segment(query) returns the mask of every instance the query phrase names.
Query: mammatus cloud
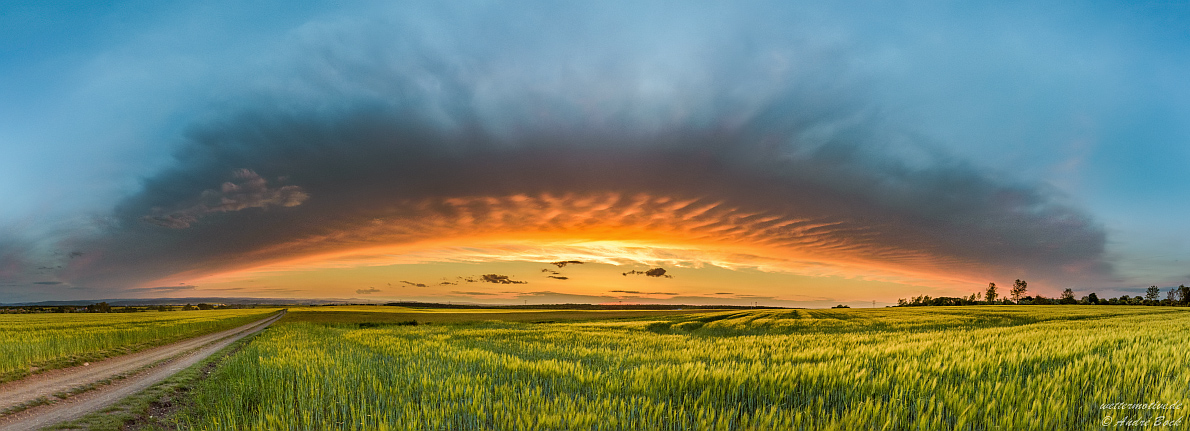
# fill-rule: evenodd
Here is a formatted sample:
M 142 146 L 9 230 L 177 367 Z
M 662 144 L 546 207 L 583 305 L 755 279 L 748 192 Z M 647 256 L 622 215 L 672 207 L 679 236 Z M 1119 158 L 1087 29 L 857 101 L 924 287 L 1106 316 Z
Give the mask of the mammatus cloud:
M 224 182 L 219 190 L 206 190 L 201 193 L 196 202 L 178 210 L 165 210 L 155 207 L 149 215 L 145 215 L 142 219 L 146 222 L 165 227 L 177 229 L 188 228 L 200 218 L 213 213 L 238 211 L 249 208 L 267 208 L 271 206 L 291 207 L 298 206 L 309 197 L 300 187 L 292 185 L 275 188 L 269 188 L 266 180 L 251 170 L 241 169 L 232 172 L 233 181 Z
M 358 294 L 369 294 L 381 292 L 382 291 L 374 287 L 369 287 L 365 289 L 357 289 L 356 292 Z
M 667 271 L 663 268 L 656 268 L 643 271 L 639 271 L 633 270 L 623 273 L 624 276 L 631 275 L 644 275 L 650 277 L 658 277 L 673 278 L 673 276 L 666 274 Z

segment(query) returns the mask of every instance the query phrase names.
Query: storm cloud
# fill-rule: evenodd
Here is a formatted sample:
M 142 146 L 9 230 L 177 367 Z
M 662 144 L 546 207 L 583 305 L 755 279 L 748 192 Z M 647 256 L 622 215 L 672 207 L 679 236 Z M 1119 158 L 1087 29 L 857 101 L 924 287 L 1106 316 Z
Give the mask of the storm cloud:
M 663 12 L 649 8 L 617 34 L 564 24 L 599 8 L 550 6 L 551 20 L 518 10 L 529 23 L 444 8 L 415 22 L 384 13 L 373 22 L 322 21 L 297 30 L 278 79 L 291 84 L 284 90 L 264 89 L 194 121 L 169 167 L 145 179 L 142 190 L 119 203 L 93 236 L 75 241 L 91 259 L 72 261 L 62 276 L 73 282 L 114 287 L 179 274 L 200 274 L 378 243 L 410 243 L 454 230 L 560 232 L 605 224 L 798 251 L 800 258 L 892 269 L 946 271 L 981 277 L 996 272 L 1047 279 L 1082 279 L 1112 275 L 1104 254 L 1106 234 L 1097 222 L 1047 185 L 1022 181 L 948 153 L 928 138 L 888 121 L 877 102 L 867 98 L 871 85 L 854 60 L 860 47 L 815 37 L 814 25 L 786 31 L 776 17 L 743 27 L 736 16 L 716 26 L 713 12 L 681 8 L 685 25 L 653 29 L 647 17 Z M 0 253 L 0 272 L 14 270 L 16 262 Z M 482 282 L 525 283 L 489 273 Z

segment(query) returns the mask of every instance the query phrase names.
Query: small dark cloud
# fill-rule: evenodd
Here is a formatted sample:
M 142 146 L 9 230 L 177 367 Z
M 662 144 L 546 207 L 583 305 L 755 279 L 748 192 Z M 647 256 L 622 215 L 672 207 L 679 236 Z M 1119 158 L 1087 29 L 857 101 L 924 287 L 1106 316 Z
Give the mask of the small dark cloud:
M 624 276 L 631 275 L 644 275 L 650 277 L 656 277 L 673 278 L 672 274 L 667 276 L 665 268 L 655 268 L 650 270 L 642 271 L 638 271 L 634 270 L 627 272 L 623 273 Z
M 84 255 L 84 253 L 77 251 L 71 251 L 73 252 L 69 253 L 69 258 L 73 259 L 76 258 L 80 257 Z
M 298 206 L 307 199 L 308 195 L 298 186 L 285 186 L 278 188 L 269 188 L 266 180 L 250 169 L 240 169 L 233 172 L 233 180 L 224 183 L 219 190 L 206 190 L 201 193 L 197 201 L 184 208 L 170 211 L 155 207 L 150 214 L 143 216 L 140 220 L 156 225 L 176 229 L 188 228 L 200 218 L 212 213 L 237 211 L 249 208 L 267 208 L 272 206 L 291 207 Z M 78 257 L 83 253 L 73 252 L 70 257 Z
M 36 282 L 33 282 L 33 284 L 40 285 L 56 285 L 63 284 L 62 282 L 58 281 L 40 281 Z
M 669 292 L 649 292 L 630 290 L 611 290 L 608 292 L 615 293 L 635 294 L 640 295 L 677 295 L 677 293 Z
M 561 280 L 568 280 L 569 278 L 570 277 L 554 275 L 551 275 L 547 277 L 550 278 Z
M 462 295 L 473 296 L 493 296 L 497 294 L 495 294 L 486 292 L 466 291 L 452 291 L 451 293 Z
M 508 276 L 504 275 L 492 274 L 486 274 L 482 276 L 482 281 L 484 282 L 500 284 L 526 284 L 529 282 L 523 281 L 519 281 L 513 280 Z
M 380 292 L 380 290 L 373 287 L 369 287 L 366 289 L 358 289 L 356 290 L 357 294 L 370 294 Z
M 574 265 L 583 264 L 583 262 L 574 260 L 570 260 L 566 261 L 562 261 L 552 262 L 550 264 L 557 266 L 558 268 L 562 268 L 568 265 Z
M 182 285 L 149 287 L 139 288 L 135 288 L 127 289 L 128 291 L 145 292 L 171 292 L 195 289 L 198 286 L 190 285 L 186 285 Z
M 560 274 L 559 272 L 548 269 L 542 269 L 541 272 L 555 275 Z
M 423 288 L 427 287 L 427 285 L 420 283 L 416 283 L 408 281 L 400 281 L 400 283 L 406 284 L 411 286 Z
M 443 281 L 438 284 L 440 285 L 456 285 L 459 283 L 457 282 Z
M 714 295 L 733 295 L 733 293 L 729 292 L 716 292 L 718 293 L 714 293 Z
M 535 291 L 533 292 L 520 292 L 515 294 L 518 299 L 534 299 L 546 302 L 561 303 L 573 302 L 598 303 L 613 301 L 618 299 L 610 296 L 602 296 L 573 294 L 549 291 Z
M 744 299 L 754 300 L 771 299 L 775 299 L 775 297 L 771 296 L 752 295 L 746 294 L 739 294 L 734 296 L 735 298 Z

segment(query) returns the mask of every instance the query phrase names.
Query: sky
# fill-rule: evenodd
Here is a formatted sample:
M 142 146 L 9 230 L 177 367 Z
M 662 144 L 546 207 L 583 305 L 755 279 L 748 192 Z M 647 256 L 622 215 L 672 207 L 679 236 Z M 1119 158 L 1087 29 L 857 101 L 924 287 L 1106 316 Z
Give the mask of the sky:
M 661 303 L 799 306 L 883 306 L 916 295 L 961 296 L 1024 278 L 1032 293 L 1055 297 L 1064 289 L 1110 297 L 1190 282 L 1190 229 L 1184 221 L 1190 202 L 1190 5 L 1161 2 L 994 2 L 546 2 L 512 1 L 434 2 L 212 1 L 197 4 L 153 1 L 5 3 L 0 27 L 0 303 L 52 300 L 216 296 L 515 303 Z

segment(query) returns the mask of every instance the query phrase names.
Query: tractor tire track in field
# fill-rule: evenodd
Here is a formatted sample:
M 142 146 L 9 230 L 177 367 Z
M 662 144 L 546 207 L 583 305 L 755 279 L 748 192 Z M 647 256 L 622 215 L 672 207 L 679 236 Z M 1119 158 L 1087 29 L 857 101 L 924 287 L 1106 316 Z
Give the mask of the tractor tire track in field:
M 204 335 L 179 342 L 105 360 L 88 365 L 55 370 L 0 385 L 0 411 L 49 399 L 49 404 L 37 405 L 12 414 L 0 416 L 0 431 L 31 430 L 78 418 L 141 391 L 202 360 L 236 341 L 262 330 L 282 317 L 285 311 L 264 319 L 225 331 Z M 55 395 L 90 387 L 96 387 L 60 400 Z

